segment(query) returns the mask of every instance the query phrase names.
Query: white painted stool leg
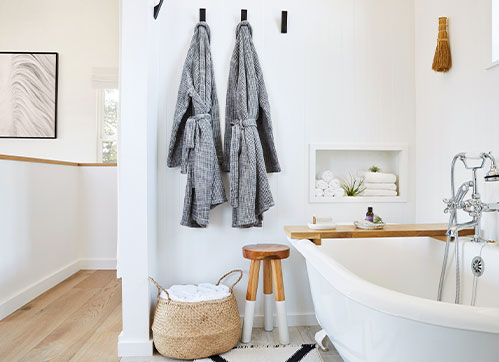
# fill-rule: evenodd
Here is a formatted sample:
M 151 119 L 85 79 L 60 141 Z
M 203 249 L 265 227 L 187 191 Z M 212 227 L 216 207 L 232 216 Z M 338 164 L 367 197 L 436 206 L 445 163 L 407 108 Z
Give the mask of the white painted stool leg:
M 241 338 L 242 343 L 249 343 L 251 340 L 253 324 L 254 319 L 255 301 L 246 300 L 245 307 L 245 312 L 244 316 L 243 325 L 242 340 Z
M 273 330 L 273 310 L 274 298 L 273 294 L 264 294 L 264 327 L 265 331 L 269 331 L 269 332 Z
M 285 301 L 276 301 L 277 318 L 279 334 L 280 343 L 284 345 L 289 344 L 289 336 L 286 310 Z
M 281 260 L 277 259 L 271 259 L 272 275 L 276 305 L 277 317 L 279 332 L 280 344 L 289 344 L 289 336 L 285 303 L 284 287 L 283 283 L 282 272 Z
M 264 300 L 264 330 L 269 332 L 273 330 L 273 304 L 274 300 L 273 296 L 272 277 L 272 271 L 271 260 L 267 259 L 263 259 L 263 272 L 264 280 L 263 284 Z
M 327 335 L 325 330 L 323 329 L 322 329 L 316 333 L 315 336 L 315 340 L 318 345 L 322 351 L 326 351 L 328 350 L 326 346 L 325 347 L 325 342 Z

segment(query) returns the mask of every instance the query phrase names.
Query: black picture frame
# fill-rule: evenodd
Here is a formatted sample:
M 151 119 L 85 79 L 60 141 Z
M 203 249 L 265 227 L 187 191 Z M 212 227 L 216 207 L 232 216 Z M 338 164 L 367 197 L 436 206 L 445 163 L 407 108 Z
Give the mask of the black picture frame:
M 4 54 L 26 54 L 49 55 L 55 55 L 55 80 L 54 89 L 55 93 L 54 106 L 54 134 L 50 136 L 27 136 L 5 135 L 0 135 L 0 139 L 57 139 L 58 125 L 58 108 L 59 72 L 59 52 L 47 52 L 25 51 L 27 52 L 19 51 L 0 51 L 0 56 Z

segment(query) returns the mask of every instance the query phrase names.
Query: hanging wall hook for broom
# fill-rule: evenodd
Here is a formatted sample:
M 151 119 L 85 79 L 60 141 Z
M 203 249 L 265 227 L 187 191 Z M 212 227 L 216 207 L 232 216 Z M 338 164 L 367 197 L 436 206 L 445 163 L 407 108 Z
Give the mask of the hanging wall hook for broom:
M 247 20 L 247 9 L 241 9 L 241 21 L 243 21 Z
M 160 0 L 158 4 L 155 7 L 154 5 L 154 9 L 153 13 L 154 19 L 157 19 L 158 16 L 162 5 L 163 4 L 163 0 Z
M 281 16 L 281 33 L 283 33 L 283 34 L 287 33 L 287 11 L 282 11 Z
M 202 22 L 206 22 L 206 9 L 204 8 L 200 8 L 199 11 L 199 21 Z

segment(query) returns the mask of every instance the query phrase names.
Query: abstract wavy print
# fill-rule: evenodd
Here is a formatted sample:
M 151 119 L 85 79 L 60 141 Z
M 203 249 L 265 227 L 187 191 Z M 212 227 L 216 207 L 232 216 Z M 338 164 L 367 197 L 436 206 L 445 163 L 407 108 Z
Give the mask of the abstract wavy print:
M 57 79 L 57 53 L 0 53 L 0 137 L 27 138 L 56 138 Z

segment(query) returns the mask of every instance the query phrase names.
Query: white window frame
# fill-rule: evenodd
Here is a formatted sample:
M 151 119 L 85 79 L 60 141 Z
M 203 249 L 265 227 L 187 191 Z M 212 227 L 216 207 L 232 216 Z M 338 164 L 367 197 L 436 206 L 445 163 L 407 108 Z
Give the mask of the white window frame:
M 103 142 L 110 141 L 118 142 L 117 136 L 116 139 L 104 135 L 103 130 L 104 120 L 105 90 L 112 89 L 119 89 L 118 84 L 118 70 L 115 68 L 93 68 L 92 73 L 92 81 L 93 87 L 96 91 L 96 113 L 97 143 L 97 147 L 96 151 L 97 155 L 97 162 L 102 163 L 102 153 L 103 149 L 102 146 Z
M 117 135 L 115 137 L 105 136 L 103 128 L 104 128 L 104 117 L 105 95 L 105 91 L 108 89 L 117 89 L 115 88 L 108 88 L 106 89 L 97 89 L 97 102 L 96 100 L 97 107 L 97 112 L 96 116 L 97 122 L 97 137 L 98 141 L 97 148 L 97 161 L 102 164 L 103 160 L 102 157 L 103 147 L 103 142 L 118 142 Z

